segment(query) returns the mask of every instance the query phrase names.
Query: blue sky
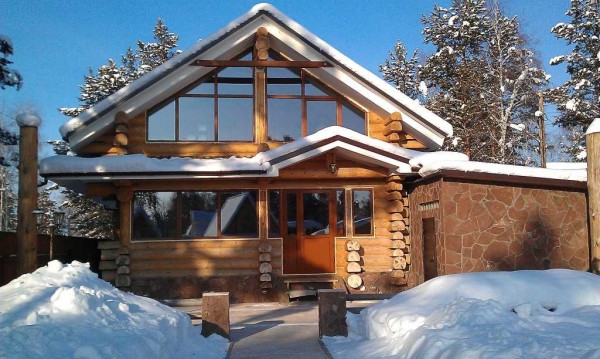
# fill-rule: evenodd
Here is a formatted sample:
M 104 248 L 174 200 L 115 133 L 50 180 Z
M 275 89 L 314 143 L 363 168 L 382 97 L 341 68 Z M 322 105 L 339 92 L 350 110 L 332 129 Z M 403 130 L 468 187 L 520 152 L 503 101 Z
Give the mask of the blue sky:
M 250 9 L 257 1 L 204 0 L 200 1 L 136 1 L 0 0 L 0 33 L 12 38 L 15 54 L 9 58 L 24 77 L 24 87 L 19 91 L 8 89 L 0 92 L 0 112 L 12 116 L 20 108 L 31 107 L 37 110 L 44 120 L 41 131 L 41 140 L 59 139 L 58 127 L 68 119 L 58 112 L 56 108 L 76 106 L 80 85 L 89 67 L 97 68 L 111 58 L 118 60 L 127 47 L 134 46 L 137 40 L 150 41 L 152 29 L 159 17 L 164 19 L 170 30 L 180 36 L 179 48 L 185 50 L 198 40 L 211 34 Z M 420 16 L 431 12 L 434 5 L 449 6 L 450 0 L 339 1 L 319 0 L 315 1 L 271 1 L 274 6 L 352 59 L 374 73 L 379 74 L 378 69 L 397 39 L 403 41 L 411 52 L 416 48 L 425 49 L 422 43 Z M 569 4 L 568 0 L 505 0 L 500 2 L 508 15 L 517 15 L 520 19 L 523 31 L 531 41 L 531 47 L 537 51 L 552 79 L 553 84 L 559 84 L 567 78 L 563 68 L 548 66 L 549 58 L 568 52 L 564 41 L 556 39 L 549 30 L 556 23 L 569 21 L 564 14 Z M 48 149 L 41 156 L 50 154 Z

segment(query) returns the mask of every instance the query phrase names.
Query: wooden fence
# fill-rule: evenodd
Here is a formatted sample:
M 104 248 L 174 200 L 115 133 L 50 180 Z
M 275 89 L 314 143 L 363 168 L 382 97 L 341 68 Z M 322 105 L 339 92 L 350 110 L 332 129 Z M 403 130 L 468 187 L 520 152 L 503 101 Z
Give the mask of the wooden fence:
M 54 235 L 54 258 L 64 263 L 69 263 L 74 260 L 90 263 L 90 268 L 94 273 L 99 273 L 99 269 L 100 253 L 98 249 L 98 242 L 101 240 L 78 237 L 70 237 L 59 235 Z M 0 286 L 4 285 L 17 277 L 17 242 L 16 233 L 12 232 L 0 232 Z M 49 253 L 50 235 L 38 234 L 37 245 L 38 245 L 37 266 L 38 268 L 46 265 L 49 260 Z

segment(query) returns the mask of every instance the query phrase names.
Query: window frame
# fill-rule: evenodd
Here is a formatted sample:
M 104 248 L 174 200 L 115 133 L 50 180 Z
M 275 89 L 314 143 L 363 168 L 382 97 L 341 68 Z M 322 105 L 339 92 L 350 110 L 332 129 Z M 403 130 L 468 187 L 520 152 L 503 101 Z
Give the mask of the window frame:
M 134 197 L 135 199 L 135 193 L 142 192 L 158 193 L 163 192 L 171 192 L 176 193 L 176 237 L 152 238 L 133 238 L 134 228 L 133 213 L 134 215 L 134 199 L 130 202 L 132 207 L 130 224 L 131 242 L 137 242 L 182 241 L 195 241 L 218 240 L 255 240 L 260 238 L 260 229 L 257 223 L 256 236 L 223 236 L 221 228 L 221 208 L 222 202 L 221 198 L 223 193 L 241 192 L 255 192 L 256 198 L 254 206 L 258 224 L 259 212 L 259 188 L 246 188 L 238 189 L 233 189 L 216 190 L 204 189 L 178 190 L 138 190 L 134 191 Z M 212 192 L 217 194 L 217 235 L 212 237 L 206 236 L 197 236 L 183 237 L 183 203 L 182 192 Z
M 146 143 L 234 143 L 239 142 L 248 143 L 252 143 L 256 141 L 256 133 L 255 98 L 256 94 L 255 81 L 255 69 L 250 67 L 252 74 L 250 80 L 252 88 L 252 93 L 247 95 L 235 94 L 220 94 L 218 89 L 219 87 L 219 73 L 229 68 L 227 67 L 214 69 L 181 90 L 146 111 L 145 116 L 145 125 L 146 133 L 145 137 Z M 208 98 L 213 100 L 213 128 L 214 138 L 211 140 L 180 140 L 179 103 L 179 98 Z M 219 140 L 219 111 L 218 109 L 219 99 L 228 98 L 232 99 L 239 98 L 250 99 L 252 103 L 251 119 L 252 123 L 252 138 L 248 140 Z M 148 129 L 150 116 L 159 111 L 172 101 L 175 103 L 175 111 L 173 119 L 175 123 L 175 135 L 173 140 L 157 139 L 150 139 Z M 203 83 L 210 83 L 205 80 L 212 77 L 213 90 L 213 94 L 189 94 L 188 92 Z M 234 59 L 239 59 L 249 54 L 249 52 L 244 52 Z
M 345 103 L 355 108 L 363 113 L 364 127 L 364 134 L 368 136 L 368 111 L 356 104 L 350 99 L 345 97 L 313 76 L 308 73 L 306 69 L 300 69 L 299 72 L 301 90 L 299 95 L 285 94 L 287 95 L 276 94 L 270 95 L 268 91 L 269 86 L 269 70 L 267 67 L 266 72 L 266 121 L 267 136 L 269 131 L 269 112 L 268 107 L 269 103 L 268 99 L 296 99 L 301 101 L 301 105 L 302 137 L 308 137 L 308 115 L 307 107 L 308 102 L 325 101 L 336 102 L 336 126 L 343 126 L 343 119 L 342 110 Z M 332 95 L 306 95 L 306 85 L 311 83 L 316 86 L 324 88 L 326 92 L 332 93 Z M 280 142 L 285 142 L 284 140 L 272 139 L 271 137 L 269 141 Z M 293 73 L 295 69 L 288 68 Z
M 350 212 L 351 210 L 352 233 L 352 237 L 375 237 L 374 216 L 374 189 L 371 187 L 366 188 L 356 187 L 352 187 L 351 190 L 351 205 Z M 369 234 L 357 234 L 355 228 L 355 218 L 354 220 L 355 210 L 354 204 L 355 202 L 355 191 L 361 191 L 370 192 L 371 204 L 371 220 L 370 227 L 371 229 Z

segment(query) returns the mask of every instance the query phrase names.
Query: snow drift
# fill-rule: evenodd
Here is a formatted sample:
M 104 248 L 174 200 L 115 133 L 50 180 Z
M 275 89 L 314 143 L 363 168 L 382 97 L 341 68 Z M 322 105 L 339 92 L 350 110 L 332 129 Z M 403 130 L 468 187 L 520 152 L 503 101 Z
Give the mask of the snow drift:
M 220 337 L 202 338 L 198 328 L 193 327 L 188 316 L 148 298 L 122 292 L 108 283 L 97 278 L 96 274 L 90 271 L 88 265 L 77 262 L 65 265 L 57 261 L 51 261 L 47 266 L 20 277 L 0 288 L 0 358 L 7 358 L 165 358 L 172 357 L 183 358 L 202 353 L 202 358 L 225 358 L 228 342 Z
M 326 343 L 336 358 L 378 358 L 391 356 L 405 358 L 562 358 L 572 357 L 600 358 L 600 338 L 595 334 L 600 328 L 600 277 L 589 273 L 568 270 L 557 269 L 545 271 L 528 271 L 472 273 L 438 277 L 379 304 L 363 310 L 360 315 L 349 315 L 348 319 L 350 330 L 349 338 L 327 338 Z

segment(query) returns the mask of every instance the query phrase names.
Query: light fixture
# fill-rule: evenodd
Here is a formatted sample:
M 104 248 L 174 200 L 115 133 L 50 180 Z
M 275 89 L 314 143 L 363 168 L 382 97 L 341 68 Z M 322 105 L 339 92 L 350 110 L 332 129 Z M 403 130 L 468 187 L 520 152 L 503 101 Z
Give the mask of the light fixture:
M 338 169 L 336 164 L 335 162 L 331 162 L 329 165 L 329 172 L 333 174 L 335 174 L 336 173 Z
M 33 210 L 32 213 L 35 217 L 36 221 L 36 223 L 38 226 L 42 224 L 44 215 L 44 211 L 38 208 L 37 208 Z
M 65 217 L 65 212 L 63 211 L 58 210 L 53 212 L 53 224 L 57 226 L 57 227 L 61 227 Z

